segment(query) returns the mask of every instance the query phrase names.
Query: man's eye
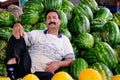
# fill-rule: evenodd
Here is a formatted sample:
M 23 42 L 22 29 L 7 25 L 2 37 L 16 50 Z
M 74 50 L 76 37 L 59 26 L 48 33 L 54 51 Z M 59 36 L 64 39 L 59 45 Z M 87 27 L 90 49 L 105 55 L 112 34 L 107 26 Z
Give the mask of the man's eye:
M 47 17 L 47 19 L 50 19 L 50 17 Z
M 53 19 L 56 19 L 56 17 L 53 17 Z

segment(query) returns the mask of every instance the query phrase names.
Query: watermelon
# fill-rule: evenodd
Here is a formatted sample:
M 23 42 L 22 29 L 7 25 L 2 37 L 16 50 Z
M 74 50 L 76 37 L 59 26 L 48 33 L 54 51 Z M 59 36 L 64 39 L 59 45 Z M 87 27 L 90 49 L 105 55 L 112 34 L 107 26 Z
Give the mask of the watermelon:
M 114 75 L 119 74 L 120 74 L 120 64 L 118 64 L 113 70 Z
M 62 8 L 61 9 L 66 15 L 68 20 L 69 20 L 73 17 L 73 13 L 74 5 L 73 3 L 67 0 L 63 0 L 63 2 L 61 2 L 65 4 L 62 4 Z
M 89 50 L 85 50 L 81 55 L 81 57 L 85 59 L 88 63 L 90 65 L 96 62 L 98 62 L 95 52 L 94 48 L 90 48 Z
M 97 58 L 99 62 L 103 63 L 111 69 L 115 68 L 118 63 L 118 60 L 116 55 L 113 49 L 108 43 L 104 42 L 98 42 L 96 43 L 95 44 L 95 48 L 94 46 L 95 50 L 95 53 Z
M 75 6 L 74 5 L 71 1 L 67 0 L 63 0 L 62 2 L 62 6 L 68 6 L 72 8 L 72 10 L 73 10 Z
M 88 5 L 91 9 L 93 13 L 94 13 L 99 10 L 98 4 L 97 4 L 96 0 L 79 0 L 79 5 L 83 4 Z
M 45 1 L 43 0 L 28 0 L 31 1 L 36 1 L 42 3 Z
M 60 68 L 59 71 L 63 71 L 69 73 L 69 69 L 70 71 L 69 67 L 64 67 L 66 68 Z
M 120 45 L 118 44 L 119 45 L 115 45 L 113 48 L 119 61 L 120 61 Z
M 118 12 L 114 14 L 113 16 L 113 20 L 120 28 L 120 12 Z
M 32 25 L 36 24 L 39 20 L 39 14 L 36 12 L 25 12 L 21 15 L 20 16 L 18 19 L 18 23 L 19 22 L 23 25 L 28 24 Z
M 72 77 L 76 80 L 78 80 L 78 75 L 81 70 L 88 68 L 88 63 L 82 58 L 78 58 L 72 62 L 70 66 L 70 73 Z
M 38 23 L 41 22 L 45 22 L 45 12 L 44 12 L 40 14 Z
M 92 64 L 91 68 L 95 69 L 96 70 L 101 74 L 102 78 L 102 80 L 110 80 L 113 75 L 112 71 L 110 70 L 108 66 L 107 66 L 103 63 L 95 62 L 97 63 Z
M 47 29 L 45 23 L 43 22 L 39 22 L 35 24 L 32 29 L 37 30 L 35 29 L 39 30 L 43 30 Z
M 77 48 L 76 43 L 75 45 L 73 41 L 72 43 L 73 50 L 74 52 L 75 58 L 78 58 L 80 54 L 79 51 L 78 46 Z M 71 39 L 71 41 L 72 41 L 72 40 Z
M 66 6 L 62 6 L 61 10 L 66 14 L 68 20 L 70 20 L 72 18 L 73 14 L 73 10 L 70 6 L 64 5 Z
M 4 40 L 0 40 L 0 51 L 7 46 L 7 42 Z
M 78 47 L 78 48 L 83 49 L 89 49 L 93 47 L 94 45 L 94 40 L 93 36 L 89 33 L 81 33 L 76 37 L 75 42 Z
M 5 66 L 5 62 L 4 61 L 0 61 L 0 76 L 5 76 L 5 69 L 6 71 Z
M 97 11 L 96 12 L 94 16 L 94 18 L 101 18 L 105 20 L 106 21 L 112 20 L 113 19 L 113 15 L 108 8 L 104 7 L 101 8 Z
M 4 11 L 0 12 L 0 27 L 12 27 L 15 22 L 15 20 L 13 14 L 7 11 Z
M 89 5 L 81 4 L 79 5 L 74 7 L 74 14 L 77 15 L 78 14 L 86 16 L 90 22 L 93 18 L 93 13 L 89 7 L 87 6 Z
M 9 41 L 10 36 L 11 38 L 12 32 L 12 28 L 8 27 L 2 27 L 4 28 L 0 28 L 0 39 L 2 40 Z
M 44 2 L 45 10 L 52 9 L 60 10 L 62 6 L 62 0 L 44 0 Z
M 6 48 L 2 48 L 4 49 L 0 50 L 0 61 L 5 61 L 6 59 Z
M 68 21 L 66 14 L 61 10 L 57 10 L 60 15 L 61 22 L 60 29 L 67 29 L 67 25 Z
M 32 30 L 32 25 L 28 24 L 22 25 L 23 27 L 25 32 L 28 32 Z
M 67 36 L 69 39 L 70 41 L 72 38 L 72 36 L 68 29 L 64 29 L 60 31 L 63 35 Z
M 92 35 L 94 39 L 94 42 L 98 42 L 103 41 L 102 35 L 101 32 L 91 32 Z
M 23 12 L 31 12 L 29 11 L 35 12 L 42 13 L 44 9 L 44 7 L 42 3 L 37 1 L 28 1 L 24 4 L 23 8 Z
M 106 21 L 102 18 L 96 18 L 94 19 L 90 22 L 91 31 L 93 32 L 94 31 L 102 31 L 103 27 L 106 23 Z
M 120 38 L 120 33 L 119 28 L 115 22 L 113 21 L 108 21 L 103 27 L 102 34 L 104 41 L 111 45 L 112 46 L 117 45 L 120 41 L 119 36 Z
M 82 15 L 76 15 L 70 24 L 70 26 L 68 26 L 69 30 L 71 33 L 71 34 L 75 36 L 81 34 L 79 33 L 90 32 L 90 23 L 87 17 Z

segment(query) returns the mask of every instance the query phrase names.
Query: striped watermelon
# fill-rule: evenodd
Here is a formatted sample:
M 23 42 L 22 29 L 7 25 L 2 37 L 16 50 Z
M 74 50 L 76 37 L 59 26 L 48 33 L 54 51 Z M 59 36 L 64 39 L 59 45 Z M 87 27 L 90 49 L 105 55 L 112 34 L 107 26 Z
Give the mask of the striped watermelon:
M 118 64 L 117 67 L 116 66 L 114 70 L 113 68 L 113 73 L 116 74 L 120 74 L 120 64 Z
M 76 37 L 75 42 L 78 47 L 78 48 L 83 49 L 89 49 L 93 47 L 94 45 L 94 40 L 93 36 L 89 33 L 81 33 Z
M 18 22 L 19 22 L 23 25 L 28 24 L 32 25 L 36 24 L 39 20 L 39 13 L 35 12 L 26 12 L 21 15 L 20 16 L 18 20 Z
M 67 16 L 62 10 L 58 10 L 59 14 L 60 14 L 61 22 L 60 29 L 67 29 L 67 27 L 68 21 Z
M 72 77 L 76 80 L 78 80 L 78 75 L 81 70 L 88 68 L 88 63 L 82 58 L 78 58 L 72 62 L 70 66 L 70 73 Z
M 88 49 L 90 50 L 86 50 L 80 55 L 82 55 L 82 59 L 83 57 L 88 63 L 90 65 L 96 62 L 98 62 L 98 60 L 95 53 L 95 49 L 93 48 Z
M 24 4 L 23 8 L 23 12 L 31 12 L 29 11 L 35 12 L 42 13 L 44 9 L 44 5 L 40 2 L 36 1 L 28 1 Z
M 0 12 L 0 27 L 12 27 L 15 22 L 15 20 L 13 14 L 7 11 L 4 11 Z
M 114 14 L 113 16 L 113 20 L 120 28 L 120 12 L 118 12 Z
M 91 68 L 95 69 L 96 70 L 101 74 L 102 78 L 102 80 L 110 80 L 113 75 L 112 71 L 107 67 L 109 66 L 107 66 L 103 63 L 95 62 L 97 63 L 92 64 Z
M 112 46 L 117 45 L 120 41 L 120 33 L 119 28 L 115 22 L 113 21 L 108 21 L 103 27 L 102 34 L 104 41 L 111 45 Z
M 91 33 L 94 39 L 94 42 L 98 42 L 103 40 L 101 32 L 93 32 Z
M 96 18 L 94 19 L 90 22 L 91 31 L 93 32 L 94 31 L 102 31 L 103 27 L 106 23 L 106 21 L 102 18 Z
M 62 0 L 44 0 L 44 2 L 45 10 L 52 9 L 50 8 L 58 10 L 61 9 L 62 5 Z
M 97 11 L 96 12 L 94 15 L 94 18 L 101 18 L 105 20 L 106 21 L 112 20 L 113 19 L 113 15 L 108 8 L 104 7 L 102 8 L 101 8 Z
M 77 15 L 79 14 L 82 15 L 86 16 L 89 20 L 90 22 L 93 18 L 93 13 L 90 8 L 86 5 L 85 4 L 81 4 L 79 5 L 74 7 L 74 14 Z
M 94 14 L 97 10 L 99 10 L 98 4 L 97 4 L 96 0 L 79 0 L 79 5 L 83 4 L 88 5 L 91 9 Z
M 90 23 L 87 17 L 82 15 L 76 15 L 70 24 L 70 26 L 68 26 L 69 29 L 72 35 L 76 35 L 74 36 L 81 34 L 79 33 L 90 32 Z
M 95 42 L 95 46 L 94 49 L 95 47 L 95 52 L 96 56 L 98 59 L 98 61 L 103 63 L 109 67 L 111 69 L 115 68 L 118 63 L 118 60 L 116 55 L 113 49 L 108 43 L 104 42 L 97 42 L 96 44 Z

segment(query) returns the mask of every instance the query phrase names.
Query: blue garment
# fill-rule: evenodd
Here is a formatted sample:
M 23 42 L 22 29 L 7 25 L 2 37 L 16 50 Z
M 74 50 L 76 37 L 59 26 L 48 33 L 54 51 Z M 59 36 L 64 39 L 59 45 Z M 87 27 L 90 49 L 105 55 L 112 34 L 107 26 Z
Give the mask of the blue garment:
M 24 4 L 29 0 L 19 0 L 19 7 L 23 8 Z

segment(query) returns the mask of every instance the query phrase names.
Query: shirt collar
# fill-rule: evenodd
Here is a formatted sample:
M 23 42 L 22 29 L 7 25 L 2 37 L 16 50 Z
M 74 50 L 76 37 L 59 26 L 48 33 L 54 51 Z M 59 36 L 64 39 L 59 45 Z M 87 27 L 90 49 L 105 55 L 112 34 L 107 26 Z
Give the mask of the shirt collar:
M 60 38 L 62 37 L 61 33 L 58 33 L 57 37 Z M 47 34 L 48 30 L 44 30 L 44 34 Z

